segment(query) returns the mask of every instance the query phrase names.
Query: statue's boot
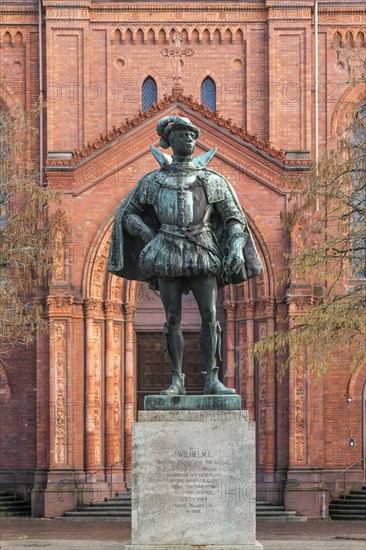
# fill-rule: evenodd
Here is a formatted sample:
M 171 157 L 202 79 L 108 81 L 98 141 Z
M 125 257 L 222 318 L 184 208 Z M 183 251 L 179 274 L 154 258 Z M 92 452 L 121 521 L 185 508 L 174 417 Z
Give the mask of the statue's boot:
M 235 390 L 231 388 L 227 388 L 224 384 L 219 381 L 218 377 L 217 356 L 220 357 L 221 343 L 221 329 L 218 321 L 211 323 L 206 323 L 202 324 L 200 342 L 205 361 L 206 370 L 204 373 L 205 379 L 204 394 L 236 394 Z
M 169 355 L 172 365 L 172 383 L 167 389 L 160 391 L 161 395 L 185 395 L 186 393 L 184 386 L 184 380 L 185 376 L 182 372 L 183 351 L 184 343 L 183 337 L 180 325 L 176 325 L 172 326 L 165 323 L 164 328 L 164 351 Z

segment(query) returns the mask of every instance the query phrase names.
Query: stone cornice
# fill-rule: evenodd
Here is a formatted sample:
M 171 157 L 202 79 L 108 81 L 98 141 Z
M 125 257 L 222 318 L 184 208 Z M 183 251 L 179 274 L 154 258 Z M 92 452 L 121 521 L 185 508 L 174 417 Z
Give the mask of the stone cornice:
M 36 5 L 30 5 L 32 4 L 20 6 L 18 5 L 1 5 L 0 12 L 0 25 L 17 25 L 37 24 L 38 20 L 38 9 Z
M 106 135 L 101 134 L 99 138 L 92 143 L 88 143 L 83 149 L 75 150 L 71 159 L 48 159 L 45 164 L 49 167 L 77 167 L 78 164 L 116 141 L 123 135 L 139 126 L 175 103 L 183 105 L 191 109 L 207 119 L 219 128 L 224 129 L 240 139 L 245 144 L 251 145 L 259 151 L 280 162 L 287 166 L 309 166 L 309 160 L 291 160 L 285 158 L 285 151 L 276 149 L 270 142 L 261 140 L 255 135 L 248 134 L 243 126 L 236 126 L 231 119 L 227 119 L 223 117 L 217 112 L 212 112 L 204 105 L 195 100 L 192 96 L 176 95 L 171 95 L 165 95 L 163 99 L 144 112 L 140 111 L 135 117 L 129 118 L 118 127 L 114 126 Z

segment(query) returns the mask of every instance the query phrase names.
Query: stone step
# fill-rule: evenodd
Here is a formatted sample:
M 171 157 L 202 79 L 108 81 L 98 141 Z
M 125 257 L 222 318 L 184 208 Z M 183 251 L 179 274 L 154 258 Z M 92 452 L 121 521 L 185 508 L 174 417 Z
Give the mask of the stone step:
M 94 505 L 96 506 L 88 506 L 82 507 L 84 506 L 77 507 L 77 511 L 90 512 L 100 512 L 105 513 L 114 512 L 119 513 L 119 512 L 123 513 L 124 512 L 131 513 L 131 506 L 119 507 L 108 507 L 100 506 Z
M 342 496 L 338 498 L 340 498 L 345 501 L 349 499 L 351 499 L 360 502 L 366 501 L 366 496 L 360 495 L 349 494 L 344 497 Z
M 285 516 L 296 516 L 296 511 L 274 510 L 267 511 L 263 511 L 257 510 L 256 513 L 257 517 L 266 516 L 271 516 L 271 517 L 284 515 Z
M 115 502 L 108 501 L 104 501 L 102 502 L 94 502 L 84 506 L 82 507 L 88 507 L 92 508 L 97 507 L 102 507 L 107 509 L 113 507 L 117 508 L 122 507 L 131 507 L 131 501 L 113 501 Z
M 337 499 L 332 499 L 331 503 L 335 503 L 339 504 L 344 503 L 357 504 L 355 505 L 360 504 L 362 505 L 366 503 L 366 499 L 364 502 L 362 499 L 358 499 L 348 498 L 347 499 L 341 498 L 335 498 Z
M 127 497 L 123 498 L 119 497 L 105 497 L 105 502 L 131 502 L 131 497 Z
M 96 518 L 102 520 L 115 519 L 128 520 L 131 516 L 131 493 L 118 493 L 114 496 L 105 498 L 104 502 L 96 502 L 86 506 L 79 506 L 76 510 L 65 512 L 64 516 L 55 519 L 66 519 L 75 520 L 88 519 L 92 520 Z M 298 516 L 295 511 L 287 511 L 284 506 L 278 505 L 273 505 L 267 501 L 261 500 L 256 502 L 256 514 L 258 521 L 264 522 L 269 521 L 307 521 L 307 516 Z
M 12 500 L 2 501 L 0 501 L 0 507 L 5 507 L 11 505 L 25 505 L 23 504 L 29 505 L 29 502 L 22 500 L 15 500 L 13 497 Z
M 8 491 L 0 491 L 0 517 L 10 517 L 31 516 L 31 508 L 30 503 L 16 496 L 12 493 Z
M 276 505 L 271 505 L 268 503 L 265 505 L 256 506 L 256 508 L 257 512 L 262 511 L 277 511 L 282 512 L 280 511 L 285 511 L 285 507 L 284 506 Z
M 257 523 L 265 523 L 263 522 L 269 523 L 273 522 L 274 523 L 298 522 L 306 522 L 308 518 L 305 516 L 296 515 L 294 516 L 277 516 L 269 517 L 271 516 L 263 517 L 258 517 L 257 515 Z
M 300 516 L 294 511 L 285 510 L 285 507 L 281 505 L 275 505 L 263 500 L 258 500 L 260 501 L 256 501 L 256 517 L 259 522 L 271 522 L 276 521 L 280 522 L 297 521 L 307 521 L 307 516 Z
M 365 510 L 366 512 L 366 503 L 362 504 L 352 502 L 348 502 L 346 501 L 341 503 L 332 501 L 329 506 L 330 509 L 338 509 Z
M 100 511 L 92 511 L 88 510 L 86 511 L 82 511 L 76 510 L 78 511 L 70 511 L 63 513 L 67 517 L 91 517 L 98 518 L 102 516 L 105 517 L 119 517 L 124 516 L 129 517 L 131 516 L 130 512 L 118 511 L 110 511 L 106 510 L 101 513 Z
M 27 517 L 31 515 L 31 510 L 29 506 L 29 510 L 25 511 L 4 511 L 0 513 L 0 517 Z
M 353 521 L 357 521 L 366 520 L 366 514 L 358 514 L 348 515 L 340 513 L 341 514 L 333 514 L 330 516 L 332 520 L 336 520 Z
M 80 516 L 82 517 L 74 516 L 57 516 L 53 518 L 56 520 L 72 521 L 95 522 L 96 518 L 92 516 Z M 118 515 L 120 516 L 98 516 L 97 519 L 99 521 L 109 521 L 130 522 L 131 520 L 131 516 L 124 516 Z
M 4 507 L 0 507 L 0 517 L 3 513 L 18 512 L 23 512 L 30 513 L 31 511 L 31 509 L 30 505 L 25 505 L 21 506 L 14 506 Z
M 350 508 L 344 507 L 336 508 L 330 507 L 330 513 L 333 514 L 341 513 L 347 515 L 356 513 L 357 514 L 366 514 L 366 508 Z
M 338 498 L 332 499 L 329 505 L 329 515 L 332 520 L 341 520 L 354 521 L 366 519 L 366 487 L 364 486 L 360 489 L 356 489 L 347 494 L 339 496 Z

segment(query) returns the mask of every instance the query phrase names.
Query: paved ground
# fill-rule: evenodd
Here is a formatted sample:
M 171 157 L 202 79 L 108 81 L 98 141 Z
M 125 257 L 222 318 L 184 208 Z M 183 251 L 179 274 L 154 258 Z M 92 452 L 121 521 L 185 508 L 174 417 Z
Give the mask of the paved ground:
M 130 537 L 130 523 L 117 521 L 69 521 L 21 518 L 0 518 L 0 550 L 9 550 L 124 550 L 124 546 Z M 257 523 L 257 538 L 263 545 L 265 550 L 366 550 L 366 524 L 362 522 L 350 522 L 310 521 L 302 523 Z

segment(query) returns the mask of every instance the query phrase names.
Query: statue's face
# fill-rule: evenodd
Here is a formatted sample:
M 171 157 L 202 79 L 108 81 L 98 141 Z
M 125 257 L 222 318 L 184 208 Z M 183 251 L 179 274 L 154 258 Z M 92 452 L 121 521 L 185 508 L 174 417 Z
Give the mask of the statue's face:
M 178 129 L 173 132 L 170 140 L 170 144 L 173 150 L 174 155 L 181 156 L 190 156 L 193 152 L 195 148 L 196 142 L 196 138 L 194 133 L 188 130 L 182 129 Z

